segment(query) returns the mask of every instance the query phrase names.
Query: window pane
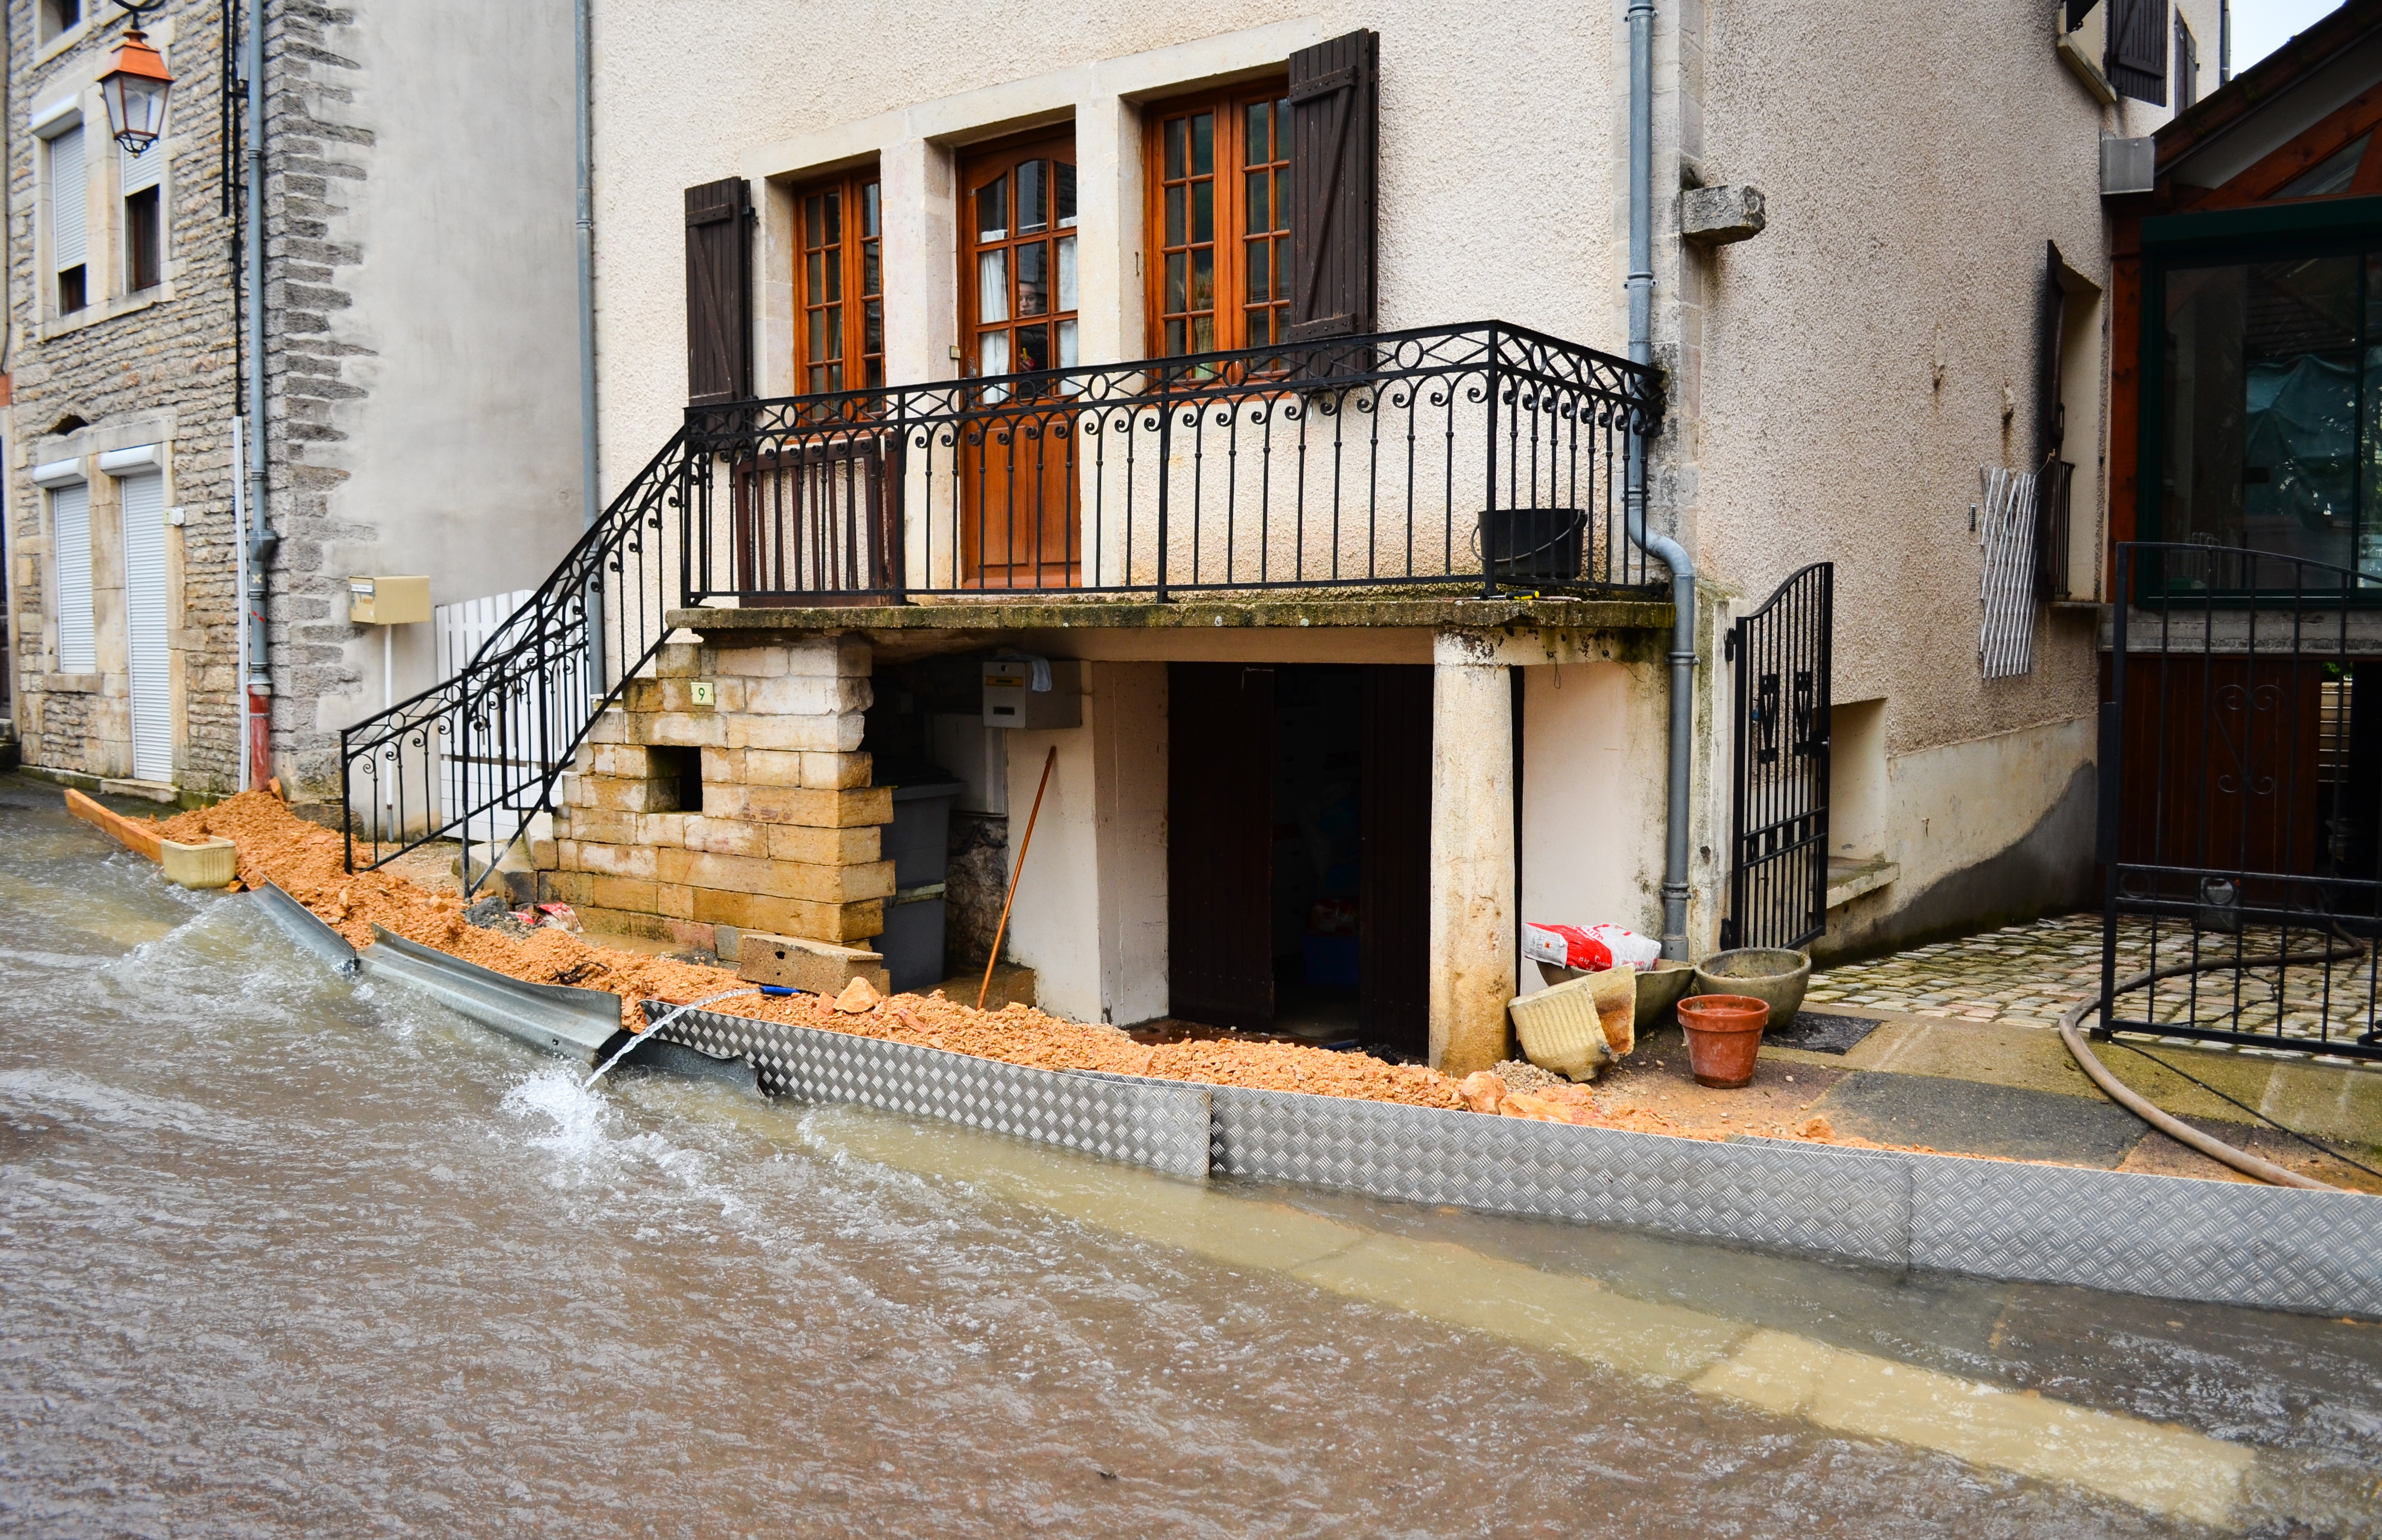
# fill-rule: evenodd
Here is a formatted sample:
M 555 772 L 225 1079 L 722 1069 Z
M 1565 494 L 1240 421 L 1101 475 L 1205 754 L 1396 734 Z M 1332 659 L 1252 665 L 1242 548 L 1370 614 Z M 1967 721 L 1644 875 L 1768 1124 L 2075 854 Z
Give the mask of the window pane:
M 864 304 L 864 324 L 865 327 L 864 352 L 869 355 L 882 354 L 883 348 L 883 320 L 882 300 L 871 299 Z
M 1000 177 L 981 188 L 976 192 L 977 213 L 976 226 L 978 240 L 1004 238 L 1007 233 L 1007 177 Z
M 1185 189 L 1179 184 L 1165 189 L 1165 245 L 1179 246 L 1185 240 L 1186 213 Z
M 1017 228 L 1020 233 L 1030 233 L 1047 228 L 1049 220 L 1049 162 L 1038 160 L 1022 162 L 1017 168 Z
M 1271 241 L 1258 240 L 1246 243 L 1248 264 L 1246 297 L 1250 302 L 1262 303 L 1271 298 L 1271 281 L 1269 263 Z
M 1177 356 L 1186 351 L 1185 323 L 1179 319 L 1165 322 L 1165 355 Z
M 1290 240 L 1285 237 L 1273 241 L 1273 265 L 1274 271 L 1273 299 L 1279 303 L 1289 299 Z
M 874 238 L 880 235 L 880 184 L 872 181 L 862 188 L 862 233 L 866 238 Z
M 1273 314 L 1271 309 L 1257 309 L 1247 312 L 1248 333 L 1246 346 L 1263 346 L 1272 340 L 1270 328 Z
M 863 262 L 862 289 L 865 294 L 878 294 L 882 292 L 881 256 L 881 241 L 872 239 L 864 243 L 862 254 Z
M 1271 186 L 1271 173 L 1264 171 L 1257 171 L 1246 174 L 1246 230 L 1249 233 L 1269 233 L 1273 229 L 1270 196 Z
M 871 359 L 866 365 L 866 388 L 881 388 L 884 384 L 884 373 L 881 360 Z
M 2160 539 L 2264 550 L 2345 566 L 2351 555 L 2360 364 L 2357 344 L 2358 260 L 2344 257 L 2176 271 L 2167 275 Z
M 1077 348 L 1077 321 L 1068 320 L 1057 323 L 1058 343 L 1058 365 L 1062 368 L 1073 368 L 1079 362 Z
M 1210 242 L 1214 238 L 1213 199 L 1214 184 L 1211 180 L 1191 183 L 1192 198 L 1191 239 L 1194 243 Z
M 1181 179 L 1186 175 L 1185 120 L 1177 118 L 1169 120 L 1164 125 L 1165 152 L 1164 158 L 1164 178 L 1170 180 Z
M 1191 253 L 1191 279 L 1188 310 L 1204 311 L 1211 309 L 1214 303 L 1213 276 L 1213 249 L 1196 249 Z
M 993 332 L 983 335 L 979 340 L 980 373 L 993 375 L 1009 373 L 1009 339 L 1006 332 Z
M 806 273 L 806 302 L 813 304 L 823 302 L 827 298 L 824 276 L 825 254 L 815 250 L 805 258 Z
M 824 194 L 825 229 L 825 241 L 829 246 L 840 245 L 841 240 L 841 202 L 840 191 L 831 189 Z
M 1213 316 L 1202 314 L 1192 318 L 1192 340 L 1191 352 L 1203 352 L 1214 350 L 1215 347 Z
M 1017 265 L 1017 304 L 1019 316 L 1045 315 L 1049 310 L 1048 264 L 1048 246 L 1045 242 L 1037 241 L 1014 247 Z
M 1060 227 L 1073 227 L 1076 221 L 1076 168 L 1073 164 L 1055 161 L 1052 165 L 1056 224 Z
M 1176 313 L 1185 310 L 1186 271 L 1186 258 L 1184 252 L 1173 252 L 1166 256 L 1164 311 L 1168 313 Z
M 842 255 L 840 250 L 832 248 L 824 252 L 816 254 L 814 260 L 824 259 L 825 300 L 835 301 L 841 299 L 841 281 L 843 274 Z
M 1191 158 L 1190 176 L 1200 177 L 1211 175 L 1213 167 L 1213 113 L 1200 113 L 1190 119 Z
M 827 371 L 824 365 L 813 365 L 806 370 L 807 391 L 811 393 L 822 392 L 829 388 L 827 382 Z
M 805 199 L 805 228 L 804 240 L 807 247 L 817 248 L 824 243 L 824 195 L 814 194 Z
M 1271 115 L 1268 103 L 1250 104 L 1246 109 L 1247 148 L 1244 164 L 1250 165 L 1265 165 L 1273 159 L 1270 140 Z
M 841 310 L 840 306 L 830 306 L 819 312 L 819 324 L 815 334 L 823 332 L 825 340 L 825 358 L 840 359 L 843 353 L 841 324 Z
M 842 370 L 840 363 L 828 365 L 826 372 L 828 383 L 826 388 L 830 391 L 837 391 L 843 388 Z
M 978 253 L 979 275 L 978 321 L 988 323 L 1009 320 L 1008 254 L 1006 249 Z
M 1020 373 L 1048 369 L 1051 366 L 1049 350 L 1049 327 L 1043 324 L 1016 327 L 1017 369 Z
M 816 363 L 821 361 L 828 357 L 826 347 L 826 333 L 823 322 L 823 311 L 810 310 L 805 312 L 807 339 L 806 357 L 808 361 Z
M 1071 312 L 1077 309 L 1076 237 L 1063 237 L 1056 242 L 1057 274 L 1057 291 L 1056 311 Z

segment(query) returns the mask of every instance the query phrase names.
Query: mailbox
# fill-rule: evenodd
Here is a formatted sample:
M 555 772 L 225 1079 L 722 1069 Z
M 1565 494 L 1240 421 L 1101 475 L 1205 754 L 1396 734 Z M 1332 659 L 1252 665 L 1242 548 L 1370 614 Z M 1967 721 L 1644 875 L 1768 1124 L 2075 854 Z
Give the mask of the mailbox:
M 989 727 L 1038 729 L 1075 727 L 1082 726 L 1082 665 L 1078 660 L 1002 656 L 982 664 L 983 724 Z
M 356 576 L 350 579 L 350 621 L 355 624 L 385 626 L 425 622 L 433 618 L 428 576 Z

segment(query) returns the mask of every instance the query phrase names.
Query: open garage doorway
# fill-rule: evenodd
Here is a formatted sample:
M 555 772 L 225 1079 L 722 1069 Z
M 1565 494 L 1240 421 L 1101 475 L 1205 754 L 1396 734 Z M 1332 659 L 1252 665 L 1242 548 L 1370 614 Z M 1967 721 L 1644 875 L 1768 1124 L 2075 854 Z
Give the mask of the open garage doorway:
M 1176 1021 L 1247 1032 L 1273 1033 L 1420 1057 L 1426 1047 L 1431 671 L 1427 666 L 1178 664 L 1170 666 L 1169 877 L 1171 1015 Z

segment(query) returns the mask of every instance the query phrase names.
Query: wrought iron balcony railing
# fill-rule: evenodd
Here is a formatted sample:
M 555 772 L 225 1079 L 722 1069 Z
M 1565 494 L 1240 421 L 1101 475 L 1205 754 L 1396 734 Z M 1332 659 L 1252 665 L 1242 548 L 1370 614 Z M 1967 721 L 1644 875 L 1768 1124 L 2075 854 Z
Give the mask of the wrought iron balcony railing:
M 1166 597 L 1197 591 L 1429 584 L 1474 587 L 1633 586 L 1651 581 L 1646 556 L 1624 537 L 1619 474 L 1631 434 L 1653 430 L 1661 398 L 1651 370 L 1519 328 L 1484 323 L 1184 358 L 690 409 L 685 434 L 696 471 L 688 503 L 686 598 L 804 604 L 1054 592 Z
M 1651 369 L 1503 324 L 1484 323 L 1136 363 L 699 408 L 460 673 L 343 731 L 340 762 L 350 862 L 378 863 L 436 837 L 463 840 L 470 885 L 552 793 L 592 723 L 667 639 L 669 612 L 710 602 L 798 605 L 1056 594 L 1171 596 L 1199 592 L 1430 585 L 1453 590 L 1639 588 L 1658 576 L 1625 534 L 1621 482 L 1627 454 L 1658 427 L 1661 385 Z

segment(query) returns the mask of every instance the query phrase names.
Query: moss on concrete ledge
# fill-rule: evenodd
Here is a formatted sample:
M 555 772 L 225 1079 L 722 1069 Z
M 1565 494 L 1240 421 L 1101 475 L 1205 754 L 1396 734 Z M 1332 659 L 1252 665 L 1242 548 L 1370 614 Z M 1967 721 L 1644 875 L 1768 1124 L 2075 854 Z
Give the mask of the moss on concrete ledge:
M 957 630 L 985 632 L 1078 629 L 1133 629 L 1317 628 L 1489 629 L 1519 626 L 1573 630 L 1668 632 L 1674 610 L 1667 599 L 1518 595 L 1487 600 L 1406 591 L 1367 591 L 1354 593 L 1204 598 L 1162 603 L 1143 599 L 993 598 L 897 605 L 713 607 L 671 610 L 668 624 L 710 635 L 756 632 Z

